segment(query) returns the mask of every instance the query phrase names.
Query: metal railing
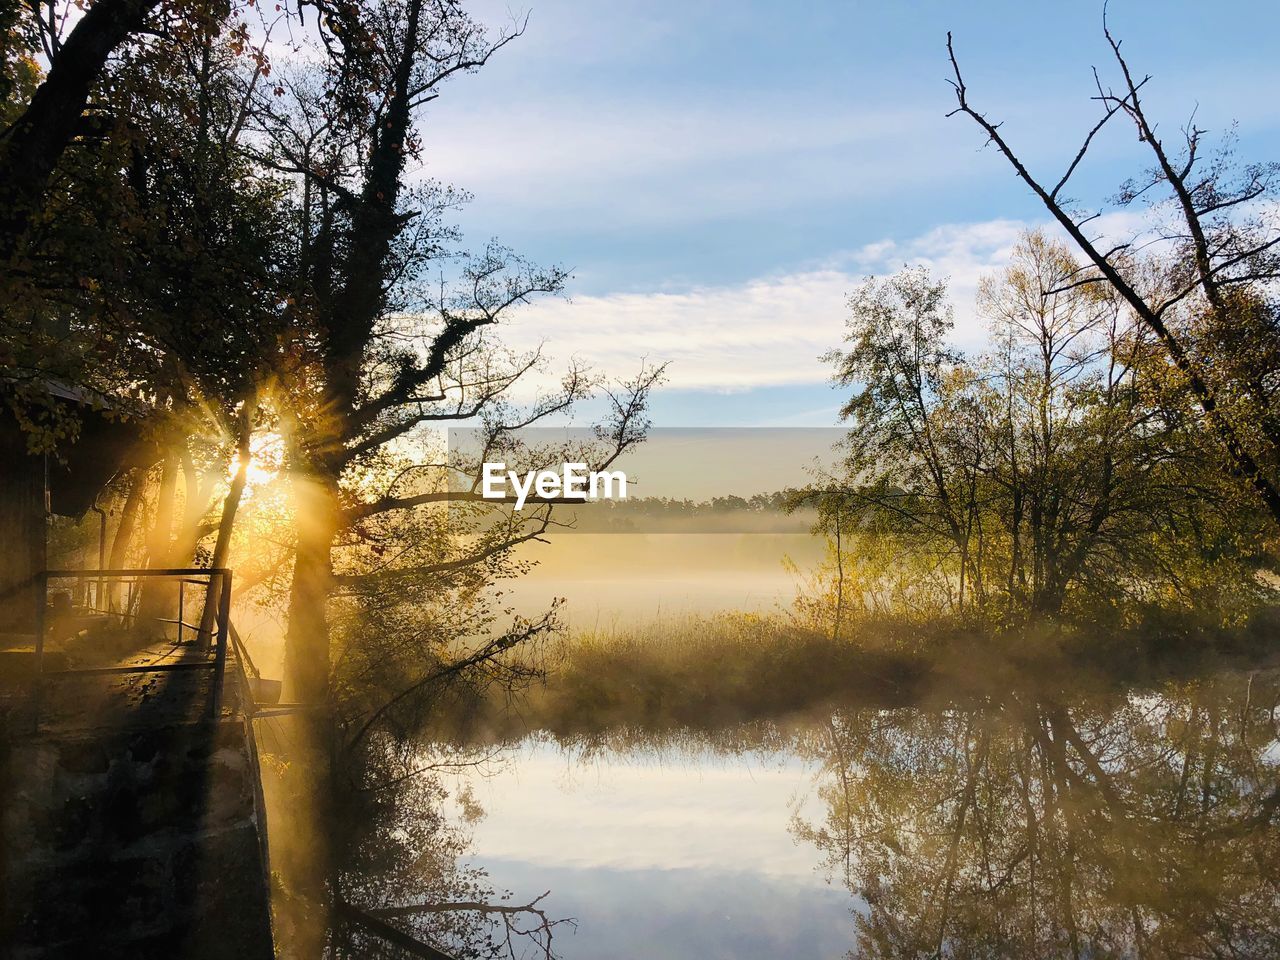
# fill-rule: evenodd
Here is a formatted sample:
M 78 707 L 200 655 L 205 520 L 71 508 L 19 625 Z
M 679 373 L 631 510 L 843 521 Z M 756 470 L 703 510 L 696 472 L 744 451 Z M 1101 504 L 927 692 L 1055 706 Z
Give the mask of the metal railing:
M 75 675 L 171 672 L 184 670 L 213 669 L 213 684 L 210 711 L 214 718 L 220 715 L 230 626 L 230 612 L 233 574 L 230 568 L 173 568 L 163 569 L 124 568 L 120 569 L 54 569 L 37 573 L 35 633 L 35 722 L 38 726 L 45 679 L 53 677 Z M 119 666 L 46 670 L 44 656 L 49 583 L 56 580 L 76 580 L 98 584 L 91 612 L 119 616 L 127 623 L 134 623 L 141 617 L 133 612 L 133 588 L 145 579 L 178 581 L 178 618 L 152 617 L 155 622 L 177 625 L 177 641 L 181 642 L 183 628 L 193 630 L 203 649 L 208 649 L 210 639 L 216 638 L 213 659 L 173 663 L 130 664 Z M 201 625 L 185 623 L 185 587 L 193 583 L 206 587 L 206 602 L 216 593 L 216 611 L 213 630 L 207 632 Z M 123 612 L 113 611 L 109 602 L 104 604 L 106 585 L 109 581 L 115 583 L 130 582 L 130 597 Z M 213 632 L 213 638 L 203 635 Z

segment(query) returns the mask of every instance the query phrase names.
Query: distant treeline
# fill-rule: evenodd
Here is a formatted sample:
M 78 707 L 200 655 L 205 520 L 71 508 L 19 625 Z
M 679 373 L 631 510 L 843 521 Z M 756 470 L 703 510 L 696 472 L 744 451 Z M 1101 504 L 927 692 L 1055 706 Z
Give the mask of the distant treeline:
M 810 533 L 814 528 L 818 516 L 815 509 L 793 509 L 793 505 L 802 502 L 803 492 L 793 487 L 745 497 L 733 495 L 718 496 L 703 500 L 679 499 L 667 497 L 644 497 L 595 501 L 581 508 L 569 508 L 576 532 L 645 533 Z

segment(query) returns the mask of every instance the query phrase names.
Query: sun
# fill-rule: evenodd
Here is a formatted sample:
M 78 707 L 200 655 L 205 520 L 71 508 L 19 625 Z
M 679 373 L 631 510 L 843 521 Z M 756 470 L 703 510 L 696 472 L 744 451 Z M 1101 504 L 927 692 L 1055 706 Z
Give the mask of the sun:
M 274 431 L 255 435 L 250 442 L 250 459 L 246 473 L 246 485 L 250 490 L 268 485 L 275 480 L 281 469 L 284 446 L 283 437 Z

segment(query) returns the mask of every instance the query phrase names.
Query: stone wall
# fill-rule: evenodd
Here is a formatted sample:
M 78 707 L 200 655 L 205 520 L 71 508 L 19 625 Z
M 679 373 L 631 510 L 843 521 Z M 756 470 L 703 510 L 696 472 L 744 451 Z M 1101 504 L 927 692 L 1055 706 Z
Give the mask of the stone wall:
M 5 956 L 13 958 L 229 958 L 267 960 L 273 956 L 264 822 L 252 742 L 242 718 L 155 727 L 44 733 L 26 737 L 10 730 L 0 753 L 0 838 Z

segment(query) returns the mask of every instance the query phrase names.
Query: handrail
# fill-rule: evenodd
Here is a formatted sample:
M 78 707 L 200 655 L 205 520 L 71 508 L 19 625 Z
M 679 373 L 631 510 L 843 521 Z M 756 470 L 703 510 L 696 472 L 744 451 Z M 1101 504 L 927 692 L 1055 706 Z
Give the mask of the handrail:
M 207 585 L 211 574 L 219 575 L 228 568 L 188 568 L 196 573 L 183 573 L 181 569 L 106 569 L 92 570 L 53 570 L 45 572 L 49 577 L 68 578 L 96 583 L 97 589 L 94 595 L 94 605 L 79 608 L 96 613 L 110 615 L 119 613 L 108 604 L 105 608 L 101 605 L 105 581 L 134 584 L 139 583 L 148 576 L 162 576 L 178 583 L 178 618 L 154 617 L 155 622 L 177 625 L 177 640 L 181 644 L 183 627 L 192 631 L 199 641 L 206 632 L 202 625 L 188 622 L 184 619 L 185 585 Z M 126 619 L 132 618 L 132 614 L 127 610 L 120 614 Z M 205 577 L 200 580 L 197 575 Z
M 45 677 L 74 674 L 163 672 L 174 669 L 174 664 L 146 664 L 134 666 L 46 671 L 44 667 L 45 624 L 49 580 L 61 579 L 92 580 L 99 582 L 129 578 L 140 580 L 145 578 L 168 579 L 198 577 L 212 589 L 216 576 L 219 589 L 217 601 L 217 639 L 213 662 L 185 665 L 183 669 L 212 668 L 214 674 L 210 708 L 211 716 L 216 718 L 220 715 L 230 626 L 230 609 L 233 571 L 227 567 L 207 568 L 182 567 L 178 568 L 121 568 L 86 570 L 82 569 L 49 569 L 37 573 L 35 632 L 36 675 L 34 694 L 34 725 L 38 730 Z M 174 622 L 163 618 L 156 618 L 166 622 Z M 197 628 L 197 637 L 202 632 Z M 182 623 L 181 614 L 177 622 Z
M 267 890 L 271 889 L 270 849 L 266 822 L 267 809 L 262 780 L 260 758 L 254 721 L 260 716 L 249 680 L 246 664 L 257 674 L 256 669 L 233 623 L 227 620 L 228 631 L 235 653 L 235 671 L 240 691 L 240 705 L 247 747 L 251 762 L 253 799 L 255 814 L 259 822 L 258 837 L 260 858 Z
M 260 677 L 260 672 L 254 663 L 235 626 L 234 622 L 229 624 L 230 636 L 238 657 L 243 657 L 245 663 L 248 667 L 248 672 L 252 677 L 256 678 Z

